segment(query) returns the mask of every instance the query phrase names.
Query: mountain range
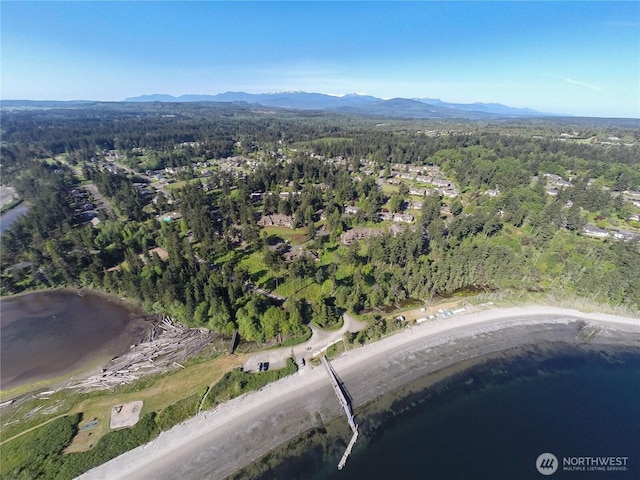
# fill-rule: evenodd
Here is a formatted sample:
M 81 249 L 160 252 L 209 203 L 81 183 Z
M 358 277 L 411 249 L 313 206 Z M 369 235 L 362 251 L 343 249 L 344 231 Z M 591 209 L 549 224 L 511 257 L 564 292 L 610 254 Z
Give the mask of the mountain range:
M 171 95 L 157 94 L 126 98 L 124 102 L 242 102 L 270 107 L 304 110 L 317 110 L 390 117 L 415 118 L 449 118 L 482 119 L 513 117 L 534 117 L 555 116 L 555 114 L 544 113 L 526 108 L 515 108 L 496 103 L 483 103 L 461 104 L 445 102 L 439 99 L 423 98 L 407 99 L 403 98 L 383 99 L 368 95 L 350 94 L 339 96 L 319 93 L 299 92 L 288 92 L 253 94 L 242 92 L 226 92 L 214 95 L 184 95 L 176 97 Z

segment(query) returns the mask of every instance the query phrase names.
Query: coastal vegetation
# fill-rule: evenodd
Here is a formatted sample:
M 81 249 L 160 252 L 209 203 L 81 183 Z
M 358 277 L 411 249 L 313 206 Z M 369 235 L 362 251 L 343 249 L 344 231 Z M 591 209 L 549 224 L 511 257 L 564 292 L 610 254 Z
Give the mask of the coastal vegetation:
M 22 199 L 18 198 L 17 198 L 4 205 L 3 204 L 1 208 L 0 206 L 0 214 L 4 213 L 8 211 L 22 203 Z
M 162 313 L 190 327 L 206 328 L 227 339 L 238 331 L 242 352 L 250 345 L 265 347 L 291 345 L 309 338 L 311 326 L 328 330 L 340 328 L 344 310 L 367 319 L 368 327 L 330 348 L 329 354 L 381 338 L 405 325 L 385 315 L 411 300 L 423 305 L 461 292 L 560 295 L 640 310 L 640 127 L 634 124 L 580 119 L 541 119 L 481 122 L 389 120 L 312 112 L 279 111 L 271 115 L 246 106 L 194 104 L 97 104 L 65 109 L 2 112 L 2 182 L 11 184 L 32 207 L 2 235 L 1 295 L 54 287 L 85 287 L 125 297 L 152 313 Z M 91 449 L 62 455 L 78 431 L 79 412 L 93 419 L 89 397 L 82 408 L 7 443 L 12 460 L 2 463 L 2 478 L 30 478 L 54 476 L 69 478 L 151 438 L 199 411 L 297 370 L 292 360 L 285 369 L 251 374 L 238 369 L 239 358 L 205 374 L 211 363 L 194 363 L 168 377 L 153 378 L 132 386 L 136 394 L 154 392 L 155 405 L 146 404 L 141 421 L 129 433 L 107 432 Z M 54 432 L 36 461 L 22 450 L 32 443 L 42 444 L 45 427 Z M 173 385 L 168 396 L 155 396 L 161 383 Z M 12 435 L 32 425 L 11 426 Z M 110 396 L 132 394 L 124 388 Z
M 151 406 L 145 406 L 145 413 L 134 427 L 100 433 L 93 429 L 94 436 L 86 439 L 92 443 L 81 448 L 74 448 L 72 443 L 80 430 L 81 425 L 91 419 L 90 415 L 99 414 L 101 423 L 109 422 L 92 404 L 104 404 L 106 396 L 87 393 L 87 399 L 76 407 L 83 413 L 62 415 L 43 425 L 2 444 L 0 470 L 1 478 L 14 479 L 51 478 L 70 479 L 125 452 L 150 441 L 160 433 L 192 417 L 202 408 L 209 408 L 247 392 L 256 390 L 270 382 L 298 371 L 295 364 L 290 358 L 285 368 L 269 370 L 258 375 L 247 373 L 238 368 L 232 370 L 218 377 L 211 388 L 200 388 L 197 392 L 161 408 L 161 402 L 169 396 L 165 391 L 169 382 L 165 381 L 163 387 L 158 379 L 145 387 L 138 383 L 136 387 L 137 393 L 127 395 L 117 392 L 109 394 L 109 402 L 122 401 L 128 397 L 148 399 Z M 188 385 L 174 374 L 170 386 L 174 388 L 182 386 L 182 395 L 190 391 Z M 153 394 L 156 402 L 155 407 L 149 394 Z M 2 440 L 6 440 L 6 429 Z M 205 379 L 200 376 L 200 383 Z
M 299 369 L 291 357 L 284 368 L 271 370 L 262 372 L 258 375 L 245 372 L 240 368 L 232 370 L 224 375 L 222 379 L 213 386 L 205 397 L 202 407 L 208 409 L 237 396 L 243 393 L 257 390 L 269 383 L 296 372 Z
M 41 428 L 27 434 L 18 440 L 9 443 L 0 450 L 1 465 L 3 478 L 28 479 L 52 477 L 51 472 L 59 472 L 61 465 L 62 453 L 77 432 L 81 414 L 65 416 L 56 420 Z

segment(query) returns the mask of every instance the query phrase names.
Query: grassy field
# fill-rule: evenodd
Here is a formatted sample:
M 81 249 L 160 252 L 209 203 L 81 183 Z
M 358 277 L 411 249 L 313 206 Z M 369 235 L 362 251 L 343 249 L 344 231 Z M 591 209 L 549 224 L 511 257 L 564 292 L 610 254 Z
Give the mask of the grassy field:
M 239 263 L 239 267 L 247 269 L 251 277 L 251 281 L 256 285 L 263 287 L 273 276 L 265 264 L 263 259 L 264 255 L 260 250 L 244 257 Z
M 123 389 L 122 393 L 100 392 L 80 395 L 66 392 L 52 396 L 50 400 L 45 399 L 32 401 L 27 408 L 42 407 L 41 411 L 45 414 L 57 404 L 56 415 L 46 419 L 41 415 L 24 425 L 21 433 L 15 435 L 16 427 L 3 431 L 3 443 L 34 429 L 38 428 L 63 415 L 78 413 L 83 413 L 83 418 L 80 428 L 89 422 L 97 420 L 96 428 L 78 432 L 66 452 L 76 452 L 89 450 L 102 436 L 110 431 L 109 426 L 111 408 L 120 404 L 138 400 L 144 401 L 141 416 L 154 411 L 159 413 L 172 404 L 197 393 L 219 381 L 225 373 L 241 365 L 244 361 L 244 355 L 236 355 L 232 357 L 225 356 L 188 366 L 183 369 L 175 371 L 156 379 L 144 379 Z
M 398 192 L 399 188 L 398 185 L 393 185 L 385 183 L 382 187 L 382 191 L 386 194 L 392 194 Z
M 273 235 L 277 236 L 284 240 L 288 240 L 291 245 L 297 245 L 306 242 L 309 238 L 307 233 L 306 228 L 291 229 L 287 227 L 264 227 L 264 231 L 268 236 Z
M 292 281 L 288 281 L 279 285 L 275 292 L 279 295 L 289 298 L 304 298 L 308 301 L 314 303 L 320 299 L 321 295 L 321 286 L 314 282 L 308 280 L 302 283 L 296 279 Z
M 58 162 L 63 164 L 67 166 L 72 170 L 74 174 L 81 182 L 86 180 L 84 177 L 82 170 L 82 166 L 79 164 L 73 166 L 69 160 L 69 156 L 66 152 L 62 154 L 59 154 L 54 157 L 40 159 L 45 163 L 52 165 L 54 165 Z
M 140 400 L 144 402 L 141 415 L 154 411 L 158 413 L 170 405 L 199 391 L 205 386 L 209 386 L 219 381 L 226 372 L 241 365 L 244 360 L 244 355 L 237 355 L 233 357 L 225 356 L 206 362 L 190 366 L 163 377 L 158 380 L 151 386 L 138 391 L 92 398 L 77 405 L 70 413 L 83 413 L 83 424 L 96 418 L 99 423 L 94 429 L 79 433 L 74 439 L 67 451 L 83 451 L 89 449 L 91 445 L 96 443 L 97 439 L 109 431 L 109 423 L 111 408 L 120 404 Z
M 207 179 L 205 178 L 194 178 L 196 179 L 185 180 L 167 184 L 166 188 L 171 191 L 177 190 L 182 188 L 191 183 L 202 183 Z

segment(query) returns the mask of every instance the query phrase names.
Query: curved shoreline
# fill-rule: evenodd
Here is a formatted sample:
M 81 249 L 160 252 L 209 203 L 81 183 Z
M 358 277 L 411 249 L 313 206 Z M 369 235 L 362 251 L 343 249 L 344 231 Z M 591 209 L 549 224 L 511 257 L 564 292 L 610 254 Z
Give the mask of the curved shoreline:
M 148 314 L 139 306 L 103 292 L 88 289 L 56 288 L 25 292 L 1 298 L 3 347 L 3 380 L 1 393 L 3 399 L 13 398 L 29 391 L 58 383 L 81 372 L 89 372 L 106 362 L 112 357 L 128 350 L 130 345 L 139 341 L 148 329 L 144 319 Z M 79 344 L 62 340 L 62 337 L 75 339 Z M 84 316 L 100 321 L 91 322 L 83 321 Z M 94 312 L 89 312 L 90 308 L 99 308 Z M 40 361 L 39 357 L 46 358 L 46 362 Z M 64 336 L 58 333 L 66 329 Z
M 598 314 L 586 314 L 573 310 L 545 307 L 525 307 L 474 312 L 422 324 L 367 346 L 350 351 L 332 362 L 347 387 L 356 408 L 417 379 L 487 355 L 529 345 L 548 343 L 606 346 L 622 345 L 640 350 L 640 319 Z M 322 422 L 326 422 L 340 415 L 339 405 L 322 367 L 307 367 L 293 375 L 253 393 L 235 399 L 161 434 L 156 439 L 82 475 L 84 479 L 155 478 L 223 478 L 251 463 L 269 451 Z M 575 338 L 587 324 L 598 332 L 585 343 Z
M 82 297 L 79 292 L 83 292 L 86 294 L 98 296 L 110 302 L 116 302 L 120 304 L 125 308 L 135 313 L 148 314 L 141 305 L 129 299 L 124 299 L 114 294 L 101 290 L 83 286 L 79 288 L 69 287 L 62 287 L 40 288 L 31 290 L 27 290 L 10 295 L 0 296 L 0 300 L 7 300 L 32 294 L 51 293 L 75 293 Z

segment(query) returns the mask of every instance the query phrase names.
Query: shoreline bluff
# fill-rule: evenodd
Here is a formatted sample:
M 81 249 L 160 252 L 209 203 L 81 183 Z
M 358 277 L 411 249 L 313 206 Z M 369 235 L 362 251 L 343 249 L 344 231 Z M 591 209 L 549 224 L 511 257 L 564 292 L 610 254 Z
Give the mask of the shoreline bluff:
M 640 350 L 640 319 L 597 313 L 587 313 L 556 307 L 531 306 L 470 311 L 462 314 L 417 325 L 374 343 L 348 351 L 331 362 L 349 390 L 357 418 L 359 407 L 420 378 L 490 355 L 529 346 L 554 344 L 595 348 L 622 346 Z M 79 479 L 123 479 L 166 478 L 219 479 L 227 476 L 250 464 L 273 449 L 312 428 L 336 418 L 341 414 L 339 405 L 323 367 L 306 366 L 295 374 L 266 386 L 261 390 L 240 396 L 184 422 L 151 441 L 81 475 Z

